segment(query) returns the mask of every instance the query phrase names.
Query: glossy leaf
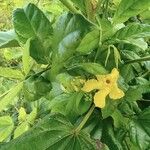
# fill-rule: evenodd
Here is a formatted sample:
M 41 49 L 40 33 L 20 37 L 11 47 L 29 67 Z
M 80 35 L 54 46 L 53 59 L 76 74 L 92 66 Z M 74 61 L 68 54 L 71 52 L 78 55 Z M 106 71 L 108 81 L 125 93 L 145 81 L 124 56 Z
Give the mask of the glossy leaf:
M 114 24 L 120 23 L 124 22 L 129 19 L 129 18 L 139 14 L 150 7 L 150 1 L 144 0 L 122 0 L 120 3 L 116 12 L 113 19 Z
M 15 47 L 19 46 L 19 45 L 16 38 L 17 38 L 15 32 L 13 30 L 9 30 L 11 31 L 3 32 L 1 30 L 0 35 L 0 48 Z
M 89 24 L 82 16 L 78 15 L 73 15 L 68 13 L 64 13 L 59 19 L 54 30 L 54 39 L 53 44 L 54 56 L 55 56 L 53 61 L 58 62 L 64 62 L 72 56 L 75 52 L 76 48 L 77 48 L 84 33 L 88 30 Z M 87 26 L 85 29 L 84 26 Z
M 25 44 L 28 39 L 32 39 L 30 42 L 30 55 L 39 63 L 48 63 L 50 58 L 49 57 L 50 53 L 51 41 L 52 29 L 51 24 L 42 11 L 33 4 L 29 3 L 24 9 L 19 9 L 21 8 L 16 9 L 13 14 L 13 22 L 15 29 L 16 32 L 21 43 Z M 38 47 L 35 45 L 38 44 Z
M 52 64 L 52 68 L 50 72 L 50 81 L 55 80 L 56 76 L 60 73 L 61 70 L 64 66 L 67 61 L 72 58 L 73 54 L 77 53 L 76 52 L 76 49 L 78 46 L 81 40 L 84 35 L 89 29 L 90 24 L 80 15 L 73 15 L 69 13 L 64 13 L 64 14 L 60 16 L 58 20 L 54 29 L 54 34 L 52 42 L 53 44 Z M 83 27 L 86 26 L 86 28 Z
M 1 117 L 0 118 L 0 142 L 4 141 L 7 137 L 8 139 L 8 135 L 9 137 L 14 127 L 14 124 L 11 117 L 9 116 L 3 116 Z
M 0 145 L 0 149 L 3 150 L 14 150 L 19 149 L 24 150 L 28 149 L 29 150 L 33 150 L 33 148 L 37 150 L 42 150 L 49 149 L 54 150 L 58 149 L 63 150 L 63 149 L 82 150 L 96 150 L 95 144 L 88 134 L 83 131 L 81 131 L 77 134 L 75 134 L 74 127 L 64 116 L 57 114 L 53 114 L 55 115 L 50 115 L 46 117 L 35 127 L 29 131 L 18 138 L 5 145 Z

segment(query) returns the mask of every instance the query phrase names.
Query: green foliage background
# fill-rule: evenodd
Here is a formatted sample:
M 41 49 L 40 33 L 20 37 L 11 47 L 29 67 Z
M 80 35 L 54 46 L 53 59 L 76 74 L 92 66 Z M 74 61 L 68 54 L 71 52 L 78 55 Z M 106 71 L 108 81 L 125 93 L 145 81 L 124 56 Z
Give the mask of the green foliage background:
M 0 150 L 34 150 L 58 150 L 130 150 L 150 150 L 150 50 L 149 46 L 150 28 L 150 2 L 146 0 L 137 1 L 131 0 L 67 0 L 69 1 L 61 0 L 0 0 L 0 82 Z M 101 109 L 92 107 L 93 99 L 93 92 L 89 93 L 84 93 L 81 89 L 82 86 L 80 80 L 93 78 L 98 74 L 106 74 L 114 68 L 119 68 L 120 76 L 118 83 L 119 87 L 125 92 L 125 96 L 121 100 L 113 101 L 107 96 L 105 108 Z M 79 90 L 75 90 L 77 86 Z

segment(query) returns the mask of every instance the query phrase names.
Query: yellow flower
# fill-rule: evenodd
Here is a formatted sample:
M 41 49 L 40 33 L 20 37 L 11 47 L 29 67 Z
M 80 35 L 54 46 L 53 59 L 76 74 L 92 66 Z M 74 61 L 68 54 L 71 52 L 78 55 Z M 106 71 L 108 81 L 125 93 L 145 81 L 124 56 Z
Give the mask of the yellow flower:
M 112 99 L 119 99 L 123 97 L 124 96 L 124 92 L 120 89 L 119 89 L 117 85 L 117 81 L 119 77 L 119 73 L 117 69 L 115 67 L 111 72 L 110 74 L 104 75 L 98 75 L 96 76 L 97 80 L 95 79 L 91 79 L 86 82 L 83 87 L 82 90 L 86 92 L 89 92 L 95 89 L 99 90 L 97 91 L 99 92 L 96 92 L 94 96 L 94 100 L 95 106 L 101 108 L 105 107 L 105 101 L 107 94 Z

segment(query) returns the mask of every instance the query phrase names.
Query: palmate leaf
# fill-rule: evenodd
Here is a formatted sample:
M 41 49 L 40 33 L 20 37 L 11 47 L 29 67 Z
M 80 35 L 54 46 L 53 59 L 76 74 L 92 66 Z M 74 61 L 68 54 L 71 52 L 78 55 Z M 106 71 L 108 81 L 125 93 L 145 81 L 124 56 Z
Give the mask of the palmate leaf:
M 105 142 L 110 149 L 111 150 L 123 150 L 123 148 L 120 141 L 118 140 L 115 133 L 113 129 L 112 122 L 109 120 L 105 120 L 103 123 L 102 137 L 101 141 L 102 139 L 102 142 Z
M 16 149 L 27 150 L 25 149 L 32 150 L 34 149 L 39 150 L 58 150 L 56 149 L 62 150 L 66 149 L 67 150 L 96 150 L 96 148 L 95 144 L 88 134 L 83 131 L 78 132 L 80 133 L 75 133 L 74 129 L 75 127 L 63 116 L 59 114 L 52 114 L 48 116 L 47 116 L 35 127 L 26 133 L 12 141 L 4 145 L 0 145 L 0 149 L 3 150 L 18 150 Z
M 142 150 L 145 150 L 150 148 L 150 125 L 149 127 L 150 123 L 150 107 L 147 108 L 138 116 L 139 117 L 134 119 L 130 122 L 129 127 L 129 131 L 130 131 L 129 133 L 131 141 L 136 145 Z
M 51 48 L 51 41 L 52 29 L 51 24 L 42 11 L 33 4 L 29 3 L 24 9 L 19 9 L 21 8 L 16 9 L 13 14 L 13 22 L 16 34 L 17 34 L 20 42 L 24 44 L 25 44 L 28 39 L 32 39 L 30 41 L 30 55 L 39 63 L 48 63 L 50 58 L 49 57 Z
M 62 94 L 58 96 L 57 96 L 51 101 L 49 106 L 52 112 L 58 112 L 63 114 L 68 117 L 71 122 L 75 122 L 79 116 L 84 114 L 89 108 L 91 104 L 91 101 L 85 101 L 83 98 L 83 93 L 79 92 L 71 92 L 73 93 L 66 94 Z
M 118 8 L 114 16 L 113 20 L 114 24 L 125 22 L 129 18 L 131 17 L 139 14 L 150 7 L 150 1 L 148 0 L 122 0 L 118 7 Z

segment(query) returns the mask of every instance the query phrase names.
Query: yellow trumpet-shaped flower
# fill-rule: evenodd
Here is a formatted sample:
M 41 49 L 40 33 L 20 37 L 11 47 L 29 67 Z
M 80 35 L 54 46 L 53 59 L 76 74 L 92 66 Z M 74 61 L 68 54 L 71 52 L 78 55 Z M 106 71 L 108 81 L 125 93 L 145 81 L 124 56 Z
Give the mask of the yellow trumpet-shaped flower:
M 115 67 L 111 72 L 110 74 L 104 75 L 98 75 L 96 76 L 97 80 L 95 79 L 91 79 L 87 81 L 86 82 L 83 87 L 82 90 L 86 92 L 89 92 L 95 89 L 99 90 L 97 91 L 99 92 L 96 92 L 94 96 L 94 100 L 95 106 L 101 108 L 105 107 L 105 100 L 107 95 L 109 95 L 110 98 L 116 100 L 114 99 L 119 99 L 123 97 L 124 96 L 124 92 L 120 89 L 118 88 L 117 81 L 119 77 L 119 73 L 117 69 Z

